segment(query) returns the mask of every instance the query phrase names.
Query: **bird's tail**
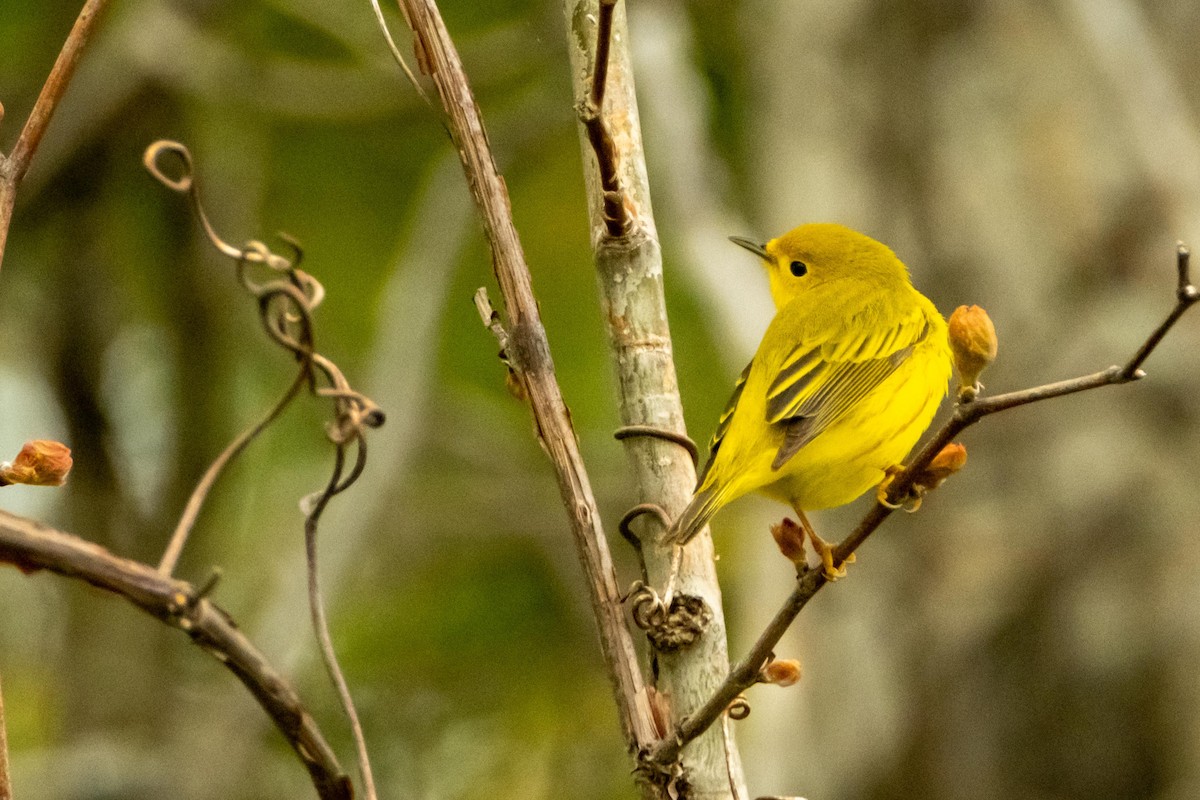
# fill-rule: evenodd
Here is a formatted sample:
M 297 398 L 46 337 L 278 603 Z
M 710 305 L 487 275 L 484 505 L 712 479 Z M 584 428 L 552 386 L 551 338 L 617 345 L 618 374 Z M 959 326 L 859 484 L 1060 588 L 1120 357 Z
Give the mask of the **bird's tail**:
M 684 545 L 700 532 L 716 512 L 725 502 L 725 492 L 720 491 L 714 486 L 698 490 L 688 505 L 672 524 L 664 536 L 663 543 L 667 545 L 675 544 Z

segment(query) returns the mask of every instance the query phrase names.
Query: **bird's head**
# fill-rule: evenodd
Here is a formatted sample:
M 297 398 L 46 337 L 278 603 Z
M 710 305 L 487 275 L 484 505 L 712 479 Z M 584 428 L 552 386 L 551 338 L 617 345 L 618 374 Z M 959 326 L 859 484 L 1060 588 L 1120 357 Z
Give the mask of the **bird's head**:
M 810 223 L 798 227 L 762 245 L 744 237 L 729 237 L 732 241 L 761 257 L 767 270 L 772 294 L 776 307 L 780 308 L 815 285 L 831 281 L 846 281 L 848 288 L 858 283 L 863 291 L 909 283 L 907 268 L 886 245 L 839 224 L 831 223 Z

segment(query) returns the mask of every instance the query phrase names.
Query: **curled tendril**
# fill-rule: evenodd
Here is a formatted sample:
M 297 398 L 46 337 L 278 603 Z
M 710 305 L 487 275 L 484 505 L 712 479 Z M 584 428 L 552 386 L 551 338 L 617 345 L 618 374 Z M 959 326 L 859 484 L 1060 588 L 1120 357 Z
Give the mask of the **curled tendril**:
M 729 705 L 726 709 L 726 713 L 730 719 L 737 721 L 746 719 L 751 714 L 751 708 L 747 699 L 743 695 L 738 695 Z
M 149 146 L 143 156 L 143 163 L 152 176 L 169 189 L 177 193 L 188 195 L 207 236 L 216 248 L 231 258 L 238 258 L 242 251 L 223 241 L 215 232 L 201 206 L 194 176 L 194 163 L 189 149 L 181 143 L 168 140 L 159 140 Z M 171 177 L 160 164 L 165 156 L 173 156 L 178 162 L 179 177 Z
M 188 196 L 207 238 L 218 251 L 234 260 L 237 280 L 257 302 L 262 327 L 272 341 L 289 351 L 300 364 L 297 380 L 263 421 L 238 438 L 214 463 L 196 489 L 159 569 L 170 575 L 204 499 L 218 472 L 235 456 L 291 402 L 301 385 L 306 385 L 313 394 L 333 401 L 334 417 L 326 426 L 326 435 L 339 450 L 339 466 L 327 489 L 329 496 L 345 490 L 359 477 L 365 464 L 366 453 L 364 429 L 383 425 L 385 413 L 369 398 L 352 388 L 338 366 L 315 350 L 312 313 L 324 298 L 324 288 L 316 278 L 299 268 L 304 252 L 296 240 L 282 233 L 279 237 L 291 252 L 287 255 L 277 253 L 261 240 L 249 240 L 240 248 L 227 243 L 214 229 L 201 202 L 193 158 L 188 148 L 179 142 L 160 140 L 147 147 L 143 160 L 148 171 L 168 189 Z M 353 466 L 342 476 L 343 447 L 353 444 L 356 452 Z
M 671 520 L 664 509 L 654 503 L 642 503 L 628 510 L 618 523 L 618 529 L 622 536 L 631 544 L 637 555 L 643 583 L 650 584 L 641 538 L 631 529 L 631 522 L 641 516 L 647 514 L 653 514 L 658 518 L 664 530 L 670 527 Z
M 148 172 L 169 189 L 189 197 L 206 236 L 218 251 L 235 260 L 237 279 L 257 301 L 264 330 L 274 342 L 291 352 L 298 360 L 310 391 L 318 396 L 330 398 L 334 404 L 334 419 L 327 427 L 327 435 L 336 446 L 358 441 L 360 453 L 365 452 L 361 443 L 363 428 L 379 427 L 384 421 L 384 413 L 371 399 L 353 389 L 337 366 L 315 350 L 311 312 L 324 300 L 325 289 L 317 279 L 299 268 L 304 252 L 295 239 L 285 234 L 278 235 L 290 251 L 289 255 L 277 253 L 261 240 L 248 240 L 240 249 L 225 241 L 212 226 L 201 202 L 193 158 L 188 147 L 178 142 L 162 139 L 147 147 L 143 160 Z M 352 469 L 349 478 L 356 477 L 360 469 Z M 319 377 L 328 385 L 322 387 Z
M 318 583 L 316 538 L 318 521 L 330 498 L 350 487 L 360 477 L 367 460 L 365 429 L 380 427 L 386 418 L 382 410 L 368 397 L 353 389 L 336 364 L 315 350 L 312 313 L 324 298 L 324 288 L 316 278 L 299 268 L 304 253 L 296 240 L 284 234 L 278 235 L 291 254 L 276 253 L 261 240 L 249 240 L 239 249 L 218 236 L 201 203 L 192 155 L 185 145 L 161 139 L 148 147 L 142 160 L 148 171 L 168 189 L 188 196 L 208 240 L 219 252 L 235 261 L 236 279 L 257 302 L 261 323 L 268 337 L 293 355 L 299 365 L 297 376 L 281 398 L 263 419 L 237 437 L 213 462 L 195 488 L 158 567 L 160 574 L 171 575 L 209 491 L 224 467 L 281 414 L 304 386 L 315 396 L 330 399 L 334 412 L 324 429 L 335 449 L 334 468 L 324 488 L 300 502 L 304 513 L 309 580 L 309 605 L 325 662 L 353 729 L 366 797 L 375 798 L 375 790 L 360 724 L 333 649 L 325 620 Z M 353 448 L 353 461 L 348 459 L 349 448 Z
M 635 625 L 642 630 L 646 630 L 666 624 L 667 610 L 655 590 L 644 582 L 639 580 L 633 583 L 622 601 L 629 602 L 631 612 Z

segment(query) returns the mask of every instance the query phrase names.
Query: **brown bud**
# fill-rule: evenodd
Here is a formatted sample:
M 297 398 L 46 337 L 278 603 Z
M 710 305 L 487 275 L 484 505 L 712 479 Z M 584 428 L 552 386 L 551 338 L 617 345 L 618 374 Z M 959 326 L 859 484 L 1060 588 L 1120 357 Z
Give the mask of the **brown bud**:
M 771 660 L 762 670 L 760 676 L 760 682 L 786 687 L 793 685 L 801 679 L 802 669 L 799 661 L 793 659 Z
M 804 531 L 795 521 L 785 517 L 781 522 L 770 527 L 771 533 L 781 553 L 799 568 L 805 566 Z
M 965 446 L 959 443 L 950 443 L 944 447 L 932 460 L 928 466 L 914 479 L 914 484 L 928 490 L 936 488 L 950 476 L 959 471 L 965 466 L 967 459 L 967 452 Z
M 960 400 L 970 402 L 981 389 L 978 381 L 979 375 L 997 356 L 998 342 L 994 326 L 986 311 L 981 306 L 958 306 L 949 319 L 949 341 L 961 383 Z
M 0 464 L 0 485 L 19 484 L 46 486 L 59 486 L 64 484 L 72 466 L 72 460 L 69 448 L 61 443 L 51 440 L 34 440 L 26 443 L 13 462 Z

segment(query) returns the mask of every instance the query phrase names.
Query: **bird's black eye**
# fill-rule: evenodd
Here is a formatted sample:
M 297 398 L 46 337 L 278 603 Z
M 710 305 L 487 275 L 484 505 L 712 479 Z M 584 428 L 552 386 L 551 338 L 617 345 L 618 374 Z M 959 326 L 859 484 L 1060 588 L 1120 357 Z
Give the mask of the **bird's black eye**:
M 797 260 L 790 263 L 790 270 L 793 275 L 797 277 L 802 277 L 807 273 L 808 269 L 806 264 Z

